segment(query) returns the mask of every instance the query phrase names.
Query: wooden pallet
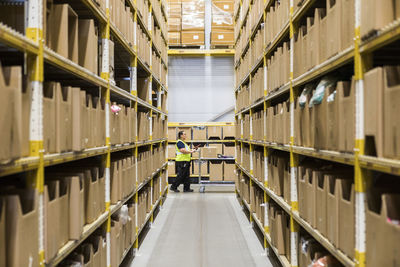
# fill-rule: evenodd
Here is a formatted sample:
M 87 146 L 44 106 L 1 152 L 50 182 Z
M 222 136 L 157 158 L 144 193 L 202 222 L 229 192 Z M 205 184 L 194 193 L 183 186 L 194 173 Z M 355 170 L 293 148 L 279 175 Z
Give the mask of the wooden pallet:
M 213 49 L 234 49 L 234 45 L 229 45 L 217 44 L 213 44 L 215 45 L 211 45 L 210 48 Z
M 205 48 L 204 45 L 178 45 L 180 46 L 176 45 L 169 45 L 169 49 L 177 49 L 175 50 L 184 49 L 203 49 Z

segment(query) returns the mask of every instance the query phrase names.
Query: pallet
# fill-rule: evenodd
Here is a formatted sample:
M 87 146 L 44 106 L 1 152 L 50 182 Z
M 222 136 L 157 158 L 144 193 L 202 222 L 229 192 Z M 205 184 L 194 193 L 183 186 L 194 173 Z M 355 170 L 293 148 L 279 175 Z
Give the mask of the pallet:
M 206 47 L 203 45 L 169 45 L 168 49 L 177 49 L 175 50 L 184 49 L 200 49 L 202 50 Z
M 213 44 L 215 45 L 211 45 L 210 48 L 213 49 L 234 49 L 234 45 L 227 45 L 217 44 Z

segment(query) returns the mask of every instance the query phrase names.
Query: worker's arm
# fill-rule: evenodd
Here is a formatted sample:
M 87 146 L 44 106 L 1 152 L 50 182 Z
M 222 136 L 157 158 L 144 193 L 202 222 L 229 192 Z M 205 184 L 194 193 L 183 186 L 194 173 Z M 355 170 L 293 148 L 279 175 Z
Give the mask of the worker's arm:
M 181 148 L 179 151 L 184 154 L 189 154 L 194 153 L 197 149 L 186 150 L 185 148 Z

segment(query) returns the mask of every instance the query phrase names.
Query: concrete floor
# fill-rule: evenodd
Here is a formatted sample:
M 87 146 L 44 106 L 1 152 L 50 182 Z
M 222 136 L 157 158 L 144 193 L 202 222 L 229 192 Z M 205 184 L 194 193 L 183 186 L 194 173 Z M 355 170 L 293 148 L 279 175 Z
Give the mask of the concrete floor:
M 233 193 L 219 193 L 213 192 L 199 193 L 197 187 L 194 193 L 169 193 L 167 199 L 134 259 L 126 266 L 137 267 L 147 266 L 152 267 L 162 266 L 167 267 L 197 267 L 244 266 L 248 267 L 253 266 L 272 266 L 261 245 Z

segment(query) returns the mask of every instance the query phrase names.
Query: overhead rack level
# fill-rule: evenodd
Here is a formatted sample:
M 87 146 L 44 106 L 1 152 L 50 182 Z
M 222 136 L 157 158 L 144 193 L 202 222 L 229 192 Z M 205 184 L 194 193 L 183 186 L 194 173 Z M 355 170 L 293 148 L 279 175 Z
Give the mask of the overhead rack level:
M 303 1 L 243 0 L 235 6 L 235 76 L 236 162 L 239 172 L 236 191 L 250 219 L 264 235 L 264 246 L 272 251 L 283 266 L 304 266 L 300 240 L 316 240 L 322 250 L 345 266 L 374 266 L 386 260 L 397 261 L 396 253 L 387 252 L 384 258 L 368 252 L 380 245 L 365 234 L 372 229 L 370 213 L 383 217 L 381 206 L 378 211 L 373 211 L 366 205 L 371 184 L 396 180 L 400 174 L 399 150 L 388 148 L 397 146 L 389 141 L 383 141 L 383 121 L 386 122 L 385 130 L 394 140 L 398 138 L 392 127 L 397 123 L 394 118 L 388 119 L 388 114 L 398 113 L 393 105 L 391 113 L 381 107 L 391 105 L 385 102 L 394 97 L 393 92 L 398 89 L 398 81 L 393 81 L 388 85 L 389 76 L 398 74 L 394 68 L 387 67 L 398 63 L 400 32 L 400 16 L 394 8 L 380 12 L 373 5 L 380 5 L 380 1 L 370 1 L 366 4 L 356 0 L 322 1 L 309 0 Z M 331 174 L 334 178 L 327 178 L 329 173 L 322 174 L 317 183 L 325 185 L 326 197 L 329 202 L 329 190 L 335 187 L 330 179 L 338 182 L 350 196 L 348 210 L 342 207 L 338 213 L 339 220 L 333 224 L 329 220 L 332 210 L 327 211 L 327 217 L 323 217 L 317 207 L 314 217 L 309 218 L 304 209 L 314 210 L 310 203 L 316 202 L 324 206 L 316 184 L 314 191 L 303 191 L 301 180 L 308 170 L 319 171 L 309 167 L 310 162 L 322 169 L 334 168 Z M 314 90 L 322 79 L 328 80 L 333 78 L 334 82 L 330 91 L 326 90 L 322 103 L 330 96 L 334 104 L 308 106 L 312 95 L 305 94 L 306 90 Z M 273 238 L 276 214 L 288 222 L 288 248 L 276 247 L 282 245 Z M 375 21 L 367 12 L 378 13 L 373 15 L 387 18 L 382 22 Z M 273 173 L 274 164 L 283 164 L 282 172 Z M 299 98 L 303 92 L 305 108 L 300 107 Z M 380 205 L 385 205 L 391 196 L 385 195 Z M 383 92 L 389 93 L 389 87 L 393 95 L 384 99 Z M 316 197 L 308 203 L 305 195 Z M 343 170 L 344 174 L 334 173 L 338 170 Z M 304 120 L 308 111 L 309 120 Z M 275 175 L 286 175 L 283 179 Z M 398 210 L 398 206 L 389 208 Z M 329 95 L 335 91 L 337 95 Z
M 8 12 L 9 17 L 0 17 L 0 54 L 1 81 L 12 81 L 2 84 L 3 106 L 7 107 L 13 91 L 12 109 L 2 114 L 3 147 L 7 146 L 0 157 L 0 181 L 21 193 L 14 198 L 7 198 L 0 202 L 0 208 L 4 213 L 6 205 L 14 205 L 17 200 L 21 209 L 31 208 L 29 220 L 26 216 L 0 216 L 0 231 L 19 239 L 12 243 L 0 243 L 0 254 L 5 256 L 0 262 L 10 266 L 57 266 L 78 255 L 85 256 L 90 248 L 97 257 L 101 253 L 106 261 L 97 266 L 119 266 L 127 255 L 134 255 L 139 246 L 142 231 L 155 219 L 155 212 L 163 203 L 166 196 L 168 183 L 167 140 L 167 73 L 168 69 L 167 24 L 164 0 L 107 0 L 93 1 L 83 0 L 61 3 L 28 0 L 25 5 L 1 3 L 2 12 Z M 110 253 L 115 247 L 115 237 L 120 234 L 129 236 L 119 253 Z M 125 226 L 119 220 L 124 211 L 132 218 Z M 68 202 L 69 194 L 74 194 L 75 204 Z M 6 225 L 18 225 L 15 229 L 2 229 Z M 26 28 L 16 22 L 26 20 Z M 14 190 L 2 194 L 16 194 Z M 28 198 L 28 202 L 18 200 Z

